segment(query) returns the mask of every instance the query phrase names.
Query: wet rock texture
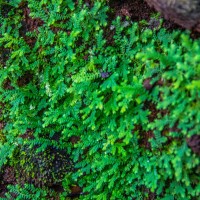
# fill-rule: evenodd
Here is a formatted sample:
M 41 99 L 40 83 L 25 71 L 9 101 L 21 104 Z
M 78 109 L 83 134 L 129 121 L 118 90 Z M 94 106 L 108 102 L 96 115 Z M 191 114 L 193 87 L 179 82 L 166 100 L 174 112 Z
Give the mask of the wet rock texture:
M 191 30 L 200 32 L 200 0 L 146 0 L 146 1 L 150 6 L 155 8 L 155 9 L 163 14 L 166 19 L 169 19 L 182 26 L 183 27 Z

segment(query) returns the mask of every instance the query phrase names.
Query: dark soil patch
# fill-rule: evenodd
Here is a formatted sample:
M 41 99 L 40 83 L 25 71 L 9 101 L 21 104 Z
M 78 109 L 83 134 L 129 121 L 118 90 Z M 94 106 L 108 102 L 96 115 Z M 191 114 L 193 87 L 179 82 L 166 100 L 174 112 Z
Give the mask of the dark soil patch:
M 0 197 L 4 197 L 4 195 L 7 191 L 7 186 L 10 184 L 15 185 L 16 183 L 15 171 L 13 167 L 8 166 L 4 166 L 2 170 L 1 172 L 0 170 Z
M 80 196 L 82 192 L 82 188 L 78 187 L 80 186 L 75 185 L 70 187 L 71 192 L 69 196 L 69 197 L 74 198 L 79 197 Z
M 3 84 L 3 88 L 7 90 L 11 90 L 15 88 L 11 85 L 11 80 L 10 79 L 6 79 Z
M 115 15 L 116 16 L 114 17 L 119 16 L 123 19 L 127 18 L 125 17 L 130 17 L 133 22 L 137 22 L 142 20 L 146 20 L 148 23 L 150 20 L 152 15 L 156 13 L 157 13 L 154 9 L 149 7 L 147 3 L 143 0 L 128 0 L 122 1 L 124 0 L 116 1 L 112 0 L 110 3 L 111 8 L 112 8 Z M 173 22 L 169 20 L 164 20 L 163 23 L 163 27 L 169 30 L 179 29 L 184 30 L 179 26 L 177 25 Z
M 42 20 L 38 18 L 34 18 L 30 17 L 30 12 L 31 12 L 29 8 L 27 7 L 25 7 L 23 8 L 24 20 L 22 21 L 23 29 L 26 32 L 27 31 L 31 32 L 38 29 L 38 27 L 43 25 L 43 21 Z
M 38 18 L 34 18 L 30 17 L 30 12 L 31 12 L 29 8 L 28 9 L 27 5 L 23 5 L 22 9 L 23 13 L 23 16 L 24 18 L 21 23 L 22 23 L 22 26 L 20 30 L 20 33 L 24 39 L 30 47 L 33 47 L 36 41 L 37 40 L 33 37 L 29 37 L 25 34 L 28 32 L 32 32 L 34 31 L 38 32 L 38 27 L 42 26 L 43 25 L 43 21 L 42 20 Z
M 33 76 L 33 73 L 32 75 L 30 71 L 27 71 L 23 76 L 18 79 L 17 83 L 19 87 L 21 87 L 25 86 L 32 80 Z

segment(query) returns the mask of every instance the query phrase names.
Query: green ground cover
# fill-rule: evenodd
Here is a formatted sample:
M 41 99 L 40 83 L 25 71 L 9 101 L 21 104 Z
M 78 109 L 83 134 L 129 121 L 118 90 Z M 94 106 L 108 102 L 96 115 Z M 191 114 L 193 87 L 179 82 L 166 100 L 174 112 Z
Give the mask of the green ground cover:
M 75 185 L 83 189 L 78 199 L 117 200 L 137 199 L 180 200 L 197 200 L 200 194 L 200 161 L 199 157 L 200 139 L 200 40 L 191 40 L 188 33 L 179 31 L 169 32 L 162 28 L 149 29 L 147 24 L 143 22 L 122 21 L 119 17 L 115 19 L 110 19 L 112 9 L 105 0 L 98 1 L 94 0 L 89 4 L 81 0 L 75 2 L 71 0 L 15 0 L 11 1 L 1 0 L 0 25 L 0 93 L 1 119 L 2 129 L 0 133 L 0 166 L 2 173 L 5 166 L 14 167 L 16 178 L 15 184 L 9 186 L 5 197 L 0 199 L 48 199 L 52 198 L 65 199 L 70 198 L 70 188 Z M 52 189 L 56 185 L 62 185 L 63 191 L 58 193 Z

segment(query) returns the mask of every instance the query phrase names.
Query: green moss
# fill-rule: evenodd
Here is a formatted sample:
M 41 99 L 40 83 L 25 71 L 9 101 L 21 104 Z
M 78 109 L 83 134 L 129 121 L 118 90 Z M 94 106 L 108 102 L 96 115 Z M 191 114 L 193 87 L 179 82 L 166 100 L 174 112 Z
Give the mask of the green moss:
M 86 5 L 80 0 L 75 4 L 73 0 L 63 1 L 42 1 L 30 0 L 26 2 L 22 0 L 9 3 L 13 7 L 6 17 L 1 16 L 2 24 L 0 31 L 0 48 L 9 50 L 9 55 L 5 62 L 1 64 L 0 73 L 0 100 L 6 105 L 5 109 L 7 124 L 5 128 L 7 141 L 0 149 L 0 166 L 9 157 L 14 160 L 13 148 L 20 148 L 15 163 L 19 182 L 33 183 L 39 186 L 48 185 L 59 182 L 64 182 L 63 176 L 67 174 L 70 165 L 68 154 L 75 164 L 75 168 L 72 172 L 72 182 L 78 184 L 84 191 L 80 198 L 85 200 L 90 199 L 144 199 L 152 195 L 157 199 L 173 199 L 186 200 L 198 198 L 200 194 L 199 185 L 199 171 L 198 142 L 195 149 L 186 141 L 193 136 L 199 137 L 200 129 L 199 121 L 200 117 L 200 83 L 200 41 L 190 39 L 189 34 L 176 31 L 170 33 L 159 27 L 153 30 L 149 29 L 144 23 L 134 23 L 130 21 L 128 26 L 124 27 L 120 18 L 109 21 L 107 15 L 110 11 L 106 1 L 92 1 L 91 5 Z M 33 130 L 33 138 L 23 137 L 27 130 Z M 56 160 L 62 160 L 60 167 L 56 168 Z M 10 80 L 8 87 L 4 87 L 5 80 Z M 21 146 L 25 142 L 33 147 Z M 24 13 L 30 12 L 29 17 Z M 26 12 L 22 13 L 23 8 Z
M 37 153 L 36 151 L 36 147 L 32 148 L 26 145 L 17 150 L 19 151 L 17 152 L 15 151 L 12 162 L 14 166 L 16 171 L 17 181 L 22 184 L 24 183 L 33 184 L 37 186 L 43 187 L 44 186 L 50 186 L 55 185 L 61 183 L 63 178 L 64 178 L 65 174 L 73 170 L 73 163 L 71 162 L 69 157 L 65 151 L 60 150 L 50 147 L 46 148 L 43 152 Z

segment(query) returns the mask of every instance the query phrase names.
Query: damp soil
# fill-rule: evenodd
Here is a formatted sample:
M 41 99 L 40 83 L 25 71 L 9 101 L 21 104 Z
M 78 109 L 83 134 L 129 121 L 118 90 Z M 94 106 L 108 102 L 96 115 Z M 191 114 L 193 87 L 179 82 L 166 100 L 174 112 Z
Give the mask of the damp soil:
M 132 18 L 130 19 L 134 22 L 137 22 L 142 20 L 146 20 L 148 22 L 152 22 L 150 21 L 152 17 L 152 16 L 156 14 L 157 13 L 153 8 L 149 7 L 147 3 L 143 0 L 124 0 L 116 1 L 112 0 L 114 1 L 110 1 L 110 5 L 113 10 L 113 12 L 115 16 L 119 16 L 123 19 L 125 19 L 127 17 Z M 184 30 L 179 26 L 177 25 L 172 21 L 162 19 L 164 20 L 162 26 L 163 27 L 169 30 L 169 31 L 177 29 Z
M 138 22 L 144 20 L 149 24 L 149 28 L 153 29 L 157 27 L 159 23 L 151 17 L 157 13 L 154 9 L 150 7 L 142 0 L 107 0 L 111 8 L 108 21 L 112 21 L 115 17 L 120 16 L 124 21 L 128 18 L 134 22 Z M 30 11 L 26 4 L 21 5 L 22 13 L 24 15 L 24 19 L 22 22 L 22 26 L 20 30 L 21 35 L 31 48 L 33 47 L 36 41 L 34 38 L 29 38 L 25 35 L 27 31 L 32 31 L 37 30 L 40 25 L 42 27 L 43 21 L 39 19 L 32 19 L 29 15 Z M 0 173 L 0 197 L 3 197 L 6 191 L 7 185 L 11 184 L 16 185 L 16 180 L 14 170 L 11 166 L 5 166 Z M 177 30 L 184 31 L 184 29 L 176 24 L 172 21 L 163 19 L 161 14 L 160 18 L 163 20 L 162 27 L 167 29 L 168 31 L 172 31 Z M 71 193 L 69 196 L 72 198 L 77 197 L 82 194 L 82 189 L 77 185 L 71 187 Z M 32 78 L 32 74 L 27 73 L 18 81 L 18 85 L 22 87 L 28 83 Z M 153 137 L 152 133 L 147 132 L 144 138 L 141 138 L 141 142 L 144 147 L 148 149 L 150 148 L 150 144 L 148 141 L 149 138 Z M 6 49 L 0 49 L 1 56 L 0 58 L 0 62 L 4 65 L 9 55 L 9 51 Z M 150 108 L 148 105 L 145 109 L 150 109 L 152 113 L 150 117 L 153 121 L 158 112 L 152 103 Z M 111 36 L 112 38 L 112 34 L 109 29 L 105 31 L 108 42 L 112 43 Z M 58 192 L 63 190 L 61 185 L 57 185 L 50 188 Z M 195 32 L 191 32 L 191 38 L 195 39 L 200 37 L 200 33 Z M 10 84 L 10 80 L 7 80 L 4 84 L 5 88 L 12 90 L 12 86 Z M 6 16 L 10 8 L 5 6 L 2 11 Z M 70 141 L 74 144 L 80 139 L 76 137 L 72 137 Z M 197 149 L 192 139 L 187 141 L 193 148 Z M 155 199 L 155 194 L 150 192 L 149 193 L 149 200 Z M 92 6 L 92 0 L 85 0 L 86 3 Z M 56 32 L 59 31 L 52 26 L 52 30 Z M 146 83 L 147 87 L 152 88 Z M 0 125 L 0 129 L 4 128 Z
M 157 24 L 158 23 L 154 20 L 152 20 L 152 17 L 156 14 L 158 13 L 155 9 L 151 7 L 143 0 L 117 0 L 119 1 L 113 0 L 109 0 L 110 7 L 112 8 L 114 16 L 119 16 L 123 19 L 122 20 L 126 19 L 126 17 L 128 17 L 134 22 L 138 22 L 144 20 L 148 22 L 149 26 L 149 28 L 156 28 Z M 164 19 L 162 14 L 160 14 L 160 19 L 163 19 L 162 28 L 168 29 L 166 30 L 171 31 L 177 30 L 184 31 L 185 29 L 175 23 L 171 20 L 168 20 Z M 196 39 L 200 37 L 200 33 L 199 33 L 195 31 L 191 31 L 191 38 Z

